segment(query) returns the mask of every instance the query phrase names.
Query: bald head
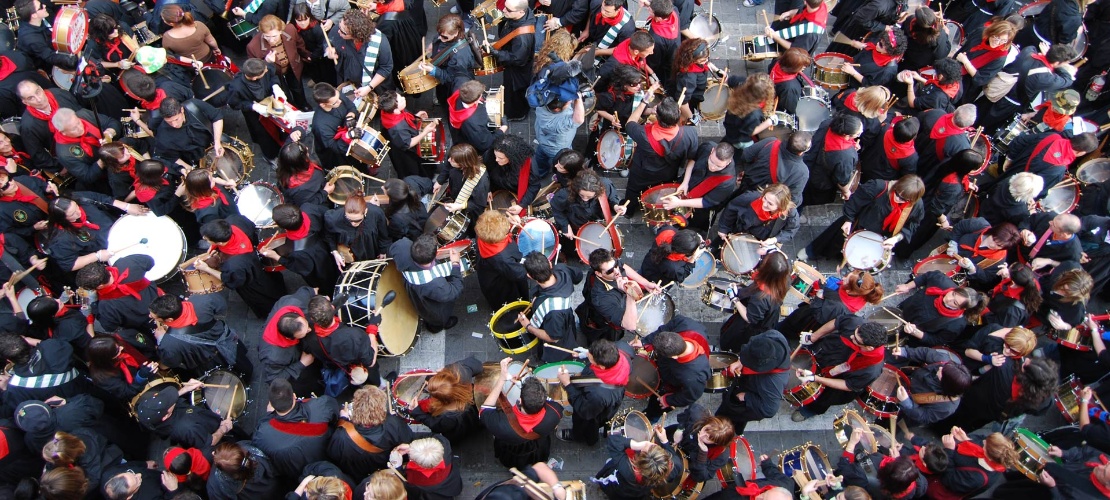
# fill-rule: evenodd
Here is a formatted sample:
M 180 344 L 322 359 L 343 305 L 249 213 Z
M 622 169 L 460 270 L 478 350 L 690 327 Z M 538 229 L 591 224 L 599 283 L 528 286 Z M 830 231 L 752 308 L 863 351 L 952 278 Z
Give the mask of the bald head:
M 977 118 L 977 111 L 975 105 L 971 104 L 965 104 L 958 107 L 954 113 L 954 124 L 960 127 L 968 127 L 973 126 Z
M 1081 225 L 1080 220 L 1077 216 L 1070 214 L 1058 214 L 1053 220 L 1056 229 L 1069 235 L 1073 235 L 1079 232 Z
M 37 92 L 42 90 L 42 87 L 37 83 L 32 80 L 24 80 L 18 83 L 17 90 L 18 93 L 21 98 L 25 98 Z

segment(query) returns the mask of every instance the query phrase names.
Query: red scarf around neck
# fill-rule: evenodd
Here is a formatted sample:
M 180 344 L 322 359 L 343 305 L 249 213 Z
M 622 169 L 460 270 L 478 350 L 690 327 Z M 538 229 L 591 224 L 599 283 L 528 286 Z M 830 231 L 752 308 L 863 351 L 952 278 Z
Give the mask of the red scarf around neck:
M 853 351 L 845 363 L 848 367 L 848 371 L 854 371 L 878 364 L 883 362 L 885 355 L 885 348 L 881 346 L 875 348 L 870 351 L 862 351 L 862 348 L 854 343 L 849 337 L 840 336 L 840 340 Z M 827 368 L 822 369 L 822 373 L 827 375 L 836 366 L 832 366 Z
M 1052 63 L 1049 62 L 1044 54 L 1035 53 L 1030 56 L 1033 60 L 1041 62 L 1045 67 L 1051 71 L 1053 71 Z
M 546 404 L 541 410 L 534 414 L 528 414 L 519 409 L 516 405 L 511 405 L 510 407 L 518 422 L 526 433 L 531 433 L 543 420 L 547 409 Z
M 757 216 L 761 222 L 767 222 L 775 218 L 775 214 L 768 212 L 763 209 L 762 196 L 755 199 L 751 204 L 751 208 Z
M 602 382 L 610 385 L 623 386 L 627 384 L 630 377 L 630 364 L 627 357 L 623 354 L 619 354 L 617 363 L 612 367 L 606 368 L 599 365 L 591 364 L 591 368 L 593 371 Z
M 985 39 L 980 44 L 968 51 L 969 59 L 970 64 L 977 69 L 977 70 L 998 59 L 1006 57 L 1009 52 L 1010 47 L 1009 43 L 998 48 L 991 48 Z M 963 74 L 967 74 L 966 69 L 963 69 Z M 973 56 L 976 52 L 980 52 Z
M 791 18 L 788 23 L 791 27 L 804 22 L 811 22 L 823 28 L 826 27 L 828 18 L 828 10 L 827 3 L 822 2 L 816 10 L 810 11 L 808 6 L 803 7 L 800 11 Z
M 295 230 L 287 230 L 285 234 L 289 241 L 297 241 L 306 238 L 309 234 L 311 227 L 311 220 L 309 216 L 303 212 L 301 212 L 302 220 L 301 226 Z
M 963 441 L 957 444 L 956 452 L 961 455 L 981 459 L 995 472 L 1004 472 L 1006 467 L 992 461 L 986 456 L 985 449 L 980 445 L 971 441 Z
M 648 141 L 653 150 L 658 156 L 662 157 L 666 155 L 666 150 L 661 141 L 666 140 L 673 140 L 678 134 L 681 128 L 678 126 L 666 128 L 656 122 L 645 125 L 645 130 Z
M 421 466 L 414 461 L 410 460 L 406 465 L 406 477 L 408 482 L 416 486 L 433 486 L 443 483 L 451 473 L 452 468 L 442 459 L 436 466 L 429 468 L 425 468 Z
M 851 91 L 848 95 L 844 100 L 844 104 L 846 108 L 854 112 L 858 113 L 860 112 L 856 100 L 857 95 L 858 95 L 856 91 Z
M 660 232 L 656 237 L 655 241 L 657 246 L 660 246 L 671 243 L 677 231 L 672 229 L 668 229 Z M 681 261 L 687 259 L 684 254 L 671 252 L 667 255 L 667 259 L 673 261 Z
M 415 117 L 413 114 L 407 111 L 403 111 L 401 112 L 384 112 L 380 114 L 383 127 L 387 129 L 391 129 L 395 127 L 403 121 L 413 128 L 419 130 Z
M 929 78 L 925 84 L 926 86 L 932 84 L 946 94 L 951 99 L 955 99 L 956 96 L 960 89 L 961 82 L 958 81 L 948 84 L 941 82 L 935 78 Z
M 193 303 L 188 301 L 181 301 L 182 313 L 177 319 L 167 319 L 163 321 L 167 326 L 173 328 L 181 328 L 197 324 L 198 318 L 195 311 L 195 307 Z
M 287 183 L 287 188 L 295 188 L 303 185 L 311 180 L 316 171 L 320 170 L 320 166 L 315 163 L 310 162 L 308 168 L 301 172 L 295 174 L 290 177 Z
M 867 303 L 865 296 L 854 296 L 847 293 L 846 287 L 842 284 L 838 290 L 838 296 L 843 304 L 853 313 L 860 311 Z
M 342 323 L 339 317 L 335 315 L 332 319 L 330 324 L 326 326 L 316 325 L 314 327 L 314 331 L 319 338 L 326 338 L 336 331 Z
M 1110 487 L 1102 484 L 1095 475 L 1093 471 L 1090 474 L 1089 478 L 1095 488 L 1103 494 L 1105 498 L 1110 498 Z M 1098 458 L 1099 462 L 1098 463 L 1092 462 L 1087 462 L 1085 465 L 1092 468 L 1104 465 L 1110 462 L 1110 460 L 1104 455 L 1100 454 Z
M 695 63 L 690 64 L 685 70 L 686 73 L 703 73 L 708 71 L 708 65 L 699 64 Z
M 455 91 L 447 100 L 449 113 L 449 120 L 452 127 L 458 129 L 462 127 L 463 123 L 473 115 L 477 110 L 477 103 L 469 108 L 464 106 L 459 97 L 459 92 Z M 480 103 L 481 99 L 477 102 Z
M 955 288 L 944 289 L 939 287 L 928 287 L 926 290 L 926 294 L 930 296 L 935 296 L 934 305 L 935 309 L 943 316 L 949 318 L 958 318 L 963 316 L 964 312 L 963 310 L 952 310 L 943 304 L 943 299 L 946 294 Z
M 192 201 L 192 209 L 197 210 L 204 209 L 214 205 L 217 198 L 220 200 L 221 204 L 226 206 L 231 204 L 228 201 L 221 188 L 217 186 L 214 190 L 214 194 L 205 197 L 197 198 Z
M 889 190 L 889 202 L 892 208 L 890 214 L 884 219 L 882 229 L 885 231 L 889 231 L 892 233 L 897 227 L 902 215 L 903 210 L 912 209 L 911 203 L 905 200 L 902 204 L 895 201 L 895 194 L 893 190 Z
M 64 144 L 77 144 L 88 157 L 93 158 L 100 145 L 100 141 L 103 137 L 101 131 L 94 125 L 83 119 L 80 119 L 84 129 L 83 134 L 79 137 L 74 138 L 65 135 L 58 131 L 54 131 L 54 138 L 57 143 Z
M 770 75 L 774 84 L 779 84 L 796 78 L 798 74 L 796 73 L 788 73 L 782 70 L 780 63 L 776 62 L 772 67 L 770 71 Z
M 1015 300 L 1020 300 L 1024 287 L 1016 285 L 1010 278 L 1005 279 L 992 289 L 991 296 L 997 296 L 1001 295 Z M 1039 284 L 1034 280 L 1034 284 L 1039 288 Z
M 492 258 L 504 250 L 512 241 L 511 235 L 506 235 L 500 242 L 494 243 L 488 243 L 479 238 L 477 240 L 477 244 L 480 256 L 484 259 Z
M 232 224 L 231 229 L 232 235 L 229 241 L 222 244 L 215 244 L 211 247 L 217 251 L 229 255 L 238 255 L 253 252 L 254 248 L 248 236 L 240 229 Z
M 134 382 L 132 369 L 139 370 L 140 365 L 135 358 L 126 352 L 121 352 L 115 357 L 117 367 L 129 386 Z
M 128 278 L 129 270 L 125 269 L 122 273 L 115 267 L 106 267 L 111 277 L 110 283 L 97 289 L 98 300 L 109 300 L 129 296 L 137 300 L 141 299 L 140 292 L 150 285 L 150 281 L 144 277 L 138 280 L 127 282 L 122 281 Z
M 864 49 L 866 51 L 871 51 L 872 58 L 876 65 L 881 68 L 893 63 L 897 63 L 901 58 L 900 56 L 893 56 L 879 52 L 878 47 L 872 43 L 866 43 Z
M 679 25 L 678 12 L 673 10 L 669 17 L 662 21 L 657 18 L 652 20 L 651 25 L 651 31 L 663 38 L 670 40 L 676 39 L 679 34 Z
M 1069 121 L 1071 116 L 1066 114 L 1058 113 L 1055 111 L 1050 102 L 1045 102 L 1035 108 L 1037 110 L 1044 110 L 1042 121 L 1053 129 L 1059 132 L 1064 131 L 1065 127 Z
M 689 354 L 681 355 L 675 358 L 677 362 L 683 364 L 691 362 L 700 356 L 707 356 L 709 351 L 708 345 L 704 337 L 695 332 L 689 331 L 684 332 L 678 332 L 683 339 L 695 347 Z
M 632 66 L 643 71 L 646 64 L 645 59 L 634 56 L 631 53 L 630 43 L 631 39 L 628 39 L 618 44 L 613 50 L 612 57 L 617 60 L 620 64 Z
M 898 143 L 894 136 L 894 129 L 893 125 L 900 121 L 900 118 L 892 122 L 892 126 L 885 132 L 883 138 L 884 152 L 891 168 L 896 171 L 900 171 L 899 164 L 899 160 L 910 157 L 916 153 L 914 141 L 910 141 L 906 143 Z
M 954 113 L 949 113 L 940 117 L 934 125 L 929 134 L 930 138 L 938 142 L 938 149 L 943 147 L 943 140 L 949 137 L 965 133 L 968 128 L 956 126 L 954 122 Z
M 380 2 L 376 3 L 375 9 L 379 16 L 385 14 L 389 12 L 402 12 L 405 10 L 403 1 L 394 0 L 387 3 Z
M 87 215 L 85 211 L 82 207 L 78 206 L 79 213 L 80 215 L 78 220 L 70 223 L 76 228 L 81 229 L 87 228 L 94 230 L 99 230 L 100 226 L 96 224 L 87 221 Z
M 825 137 L 825 150 L 831 152 L 846 150 L 850 148 L 854 149 L 857 143 L 854 139 L 828 130 Z
M 167 97 L 166 92 L 162 89 L 157 89 L 155 95 L 153 99 L 149 101 L 139 99 L 139 103 L 142 108 L 148 111 L 154 111 L 159 109 L 162 101 Z
M 282 335 L 278 330 L 278 323 L 281 317 L 290 313 L 294 313 L 302 317 L 304 313 L 301 308 L 290 305 L 282 308 L 273 313 L 272 318 L 265 326 L 262 339 L 266 342 L 272 345 L 283 348 L 288 348 L 296 345 L 300 342 L 296 339 L 289 339 Z
M 600 11 L 595 15 L 594 26 L 617 26 L 619 22 L 623 17 L 625 11 L 623 7 L 619 9 L 615 16 L 611 18 L 605 18 Z
M 47 122 L 48 127 L 51 132 L 56 132 L 56 130 L 51 122 L 51 119 L 54 113 L 59 109 L 56 98 L 54 96 L 49 90 L 43 90 L 50 109 L 49 113 L 44 113 L 32 107 L 28 106 L 25 108 L 33 117 Z

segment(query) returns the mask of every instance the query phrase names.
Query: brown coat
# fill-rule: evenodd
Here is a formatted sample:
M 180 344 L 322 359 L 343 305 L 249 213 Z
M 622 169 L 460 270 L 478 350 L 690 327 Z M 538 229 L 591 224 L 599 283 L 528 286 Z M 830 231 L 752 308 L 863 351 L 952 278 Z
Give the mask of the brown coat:
M 304 41 L 299 35 L 294 24 L 290 23 L 285 26 L 282 36 L 284 48 L 295 76 L 300 80 L 305 60 L 310 57 L 310 52 L 306 49 Z M 247 55 L 252 58 L 264 59 L 270 48 L 263 38 L 260 31 L 248 43 L 246 47 Z

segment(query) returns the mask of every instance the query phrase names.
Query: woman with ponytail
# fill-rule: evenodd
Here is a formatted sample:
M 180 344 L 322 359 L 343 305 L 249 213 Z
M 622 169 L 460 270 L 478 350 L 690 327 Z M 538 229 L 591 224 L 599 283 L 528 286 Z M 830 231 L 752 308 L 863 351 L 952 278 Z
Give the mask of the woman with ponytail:
M 670 283 L 682 283 L 694 269 L 694 264 L 701 249 L 702 238 L 693 230 L 678 230 L 671 226 L 663 226 L 657 233 L 652 247 L 642 261 L 639 272 L 644 279 L 665 286 Z
M 446 366 L 428 379 L 426 388 L 429 397 L 419 401 L 416 407 L 409 410 L 412 418 L 426 426 L 434 433 L 441 434 L 456 446 L 472 435 L 481 427 L 478 410 L 474 403 L 473 386 L 474 375 L 482 373 L 482 365 L 476 358 L 470 357 Z
M 185 176 L 184 191 L 185 204 L 195 215 L 198 225 L 203 225 L 208 222 L 216 220 L 226 219 L 232 215 L 239 215 L 234 195 L 229 189 L 235 186 L 234 182 L 213 175 L 210 171 L 198 168 L 191 171 Z
M 52 440 L 48 441 L 42 449 L 42 457 L 46 462 L 45 471 L 57 468 L 66 468 L 79 467 L 87 473 L 90 491 L 99 491 L 100 482 L 105 468 L 120 464 L 124 459 L 124 454 L 118 446 L 110 443 L 100 434 L 87 429 L 75 429 L 73 433 L 61 432 L 56 432 Z
M 935 61 L 948 57 L 951 50 L 951 42 L 945 30 L 945 22 L 928 5 L 917 8 L 909 18 L 902 23 L 900 29 L 905 35 L 907 39 L 907 47 L 902 59 L 899 63 L 899 71 L 906 70 L 917 71 L 924 67 L 933 65 Z
M 991 290 L 988 305 L 988 311 L 982 319 L 987 323 L 995 323 L 1005 327 L 1013 327 L 1026 324 L 1032 313 L 1039 310 L 1044 300 L 1036 275 L 1028 265 L 1020 263 L 1014 263 L 997 274 L 1004 279 Z
M 327 206 L 327 194 L 323 188 L 325 184 L 325 174 L 322 168 L 310 159 L 308 147 L 301 142 L 289 141 L 281 148 L 278 155 L 276 173 L 279 187 L 286 203 L 290 203 L 299 206 L 310 204 Z
M 728 293 L 735 311 L 721 326 L 721 347 L 736 354 L 754 336 L 770 329 L 779 321 L 780 309 L 787 293 L 792 269 L 788 258 L 781 251 L 774 251 L 765 256 L 752 274 L 752 284 L 740 289 L 730 288 Z
M 855 314 L 868 304 L 874 305 L 879 304 L 884 294 L 884 287 L 867 270 L 854 270 L 842 279 L 828 278 L 820 284 L 820 293 L 808 303 L 801 303 L 777 328 L 784 335 L 791 339 L 807 331 L 811 332 L 830 321 L 847 314 Z
M 269 459 L 262 451 L 246 442 L 241 443 L 223 442 L 216 446 L 212 457 L 213 470 L 207 484 L 208 500 L 257 500 L 267 498 L 281 498 L 286 491 L 282 480 L 274 469 Z
M 383 185 L 382 190 L 390 200 L 383 210 L 388 221 L 388 229 L 391 240 L 396 241 L 406 237 L 414 241 L 422 234 L 429 214 L 420 199 L 421 195 L 417 190 L 401 179 L 391 178 Z
M 971 439 L 961 427 L 952 427 L 951 432 L 940 439 L 950 459 L 948 468 L 939 480 L 943 489 L 958 496 L 969 497 L 986 490 L 998 482 L 1003 481 L 1006 470 L 1017 470 L 1018 462 L 1018 455 L 1013 442 L 1000 433 L 996 432 L 989 435 L 982 441 Z

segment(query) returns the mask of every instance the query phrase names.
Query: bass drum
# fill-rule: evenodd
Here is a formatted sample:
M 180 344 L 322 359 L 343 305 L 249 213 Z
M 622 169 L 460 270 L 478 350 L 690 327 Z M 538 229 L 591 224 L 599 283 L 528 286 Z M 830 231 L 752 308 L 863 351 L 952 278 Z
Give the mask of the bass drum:
M 108 233 L 108 247 L 122 249 L 113 255 L 108 263 L 113 264 L 123 257 L 136 254 L 149 255 L 154 261 L 154 266 L 144 274 L 146 278 L 157 283 L 163 282 L 177 273 L 178 267 L 185 259 L 187 248 L 186 238 L 180 227 L 169 216 L 155 216 L 152 212 L 144 215 L 124 215 L 113 224 Z M 147 243 L 140 243 L 144 238 Z
M 385 356 L 401 356 L 410 351 L 416 343 L 419 316 L 405 288 L 404 278 L 392 260 L 371 260 L 352 263 L 344 272 L 337 284 L 334 296 L 347 298 L 339 307 L 340 319 L 346 324 L 361 328 L 369 327 L 372 311 L 377 307 L 378 301 L 390 292 L 395 292 L 396 296 L 395 300 L 381 310 L 380 336 L 382 341 L 380 348 L 381 354 Z

